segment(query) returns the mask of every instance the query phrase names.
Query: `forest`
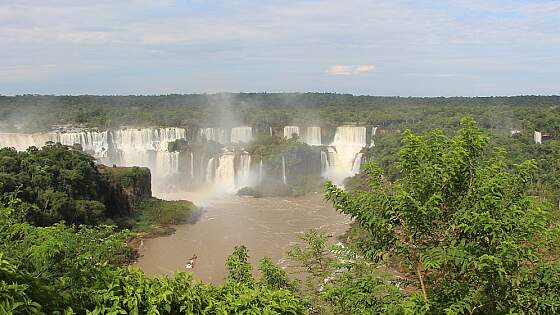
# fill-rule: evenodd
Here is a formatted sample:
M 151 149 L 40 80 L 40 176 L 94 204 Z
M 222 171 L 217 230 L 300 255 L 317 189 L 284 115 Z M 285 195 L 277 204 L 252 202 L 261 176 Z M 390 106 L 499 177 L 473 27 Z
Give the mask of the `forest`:
M 334 94 L 263 94 L 136 96 L 34 96 L 0 97 L 1 117 L 11 117 L 3 121 L 0 130 L 43 130 L 62 124 L 99 128 L 124 126 L 206 126 L 214 124 L 247 124 L 259 128 L 315 124 L 332 127 L 347 123 L 380 126 L 373 147 L 363 149 L 367 160 L 359 174 L 345 182 L 345 190 L 327 181 L 323 194 L 336 210 L 354 218 L 354 223 L 340 244 L 329 246 L 328 236 L 317 230 L 308 230 L 286 255 L 300 276 L 294 277 L 265 257 L 257 267 L 248 263 L 249 251 L 240 243 L 224 263 L 228 274 L 223 284 L 216 285 L 195 281 L 188 272 L 169 277 L 151 278 L 130 265 L 136 254 L 129 241 L 156 221 L 171 222 L 195 206 L 167 205 L 165 214 L 153 210 L 162 208 L 144 188 L 139 189 L 147 196 L 131 202 L 131 187 L 142 187 L 138 179 L 146 175 L 141 168 L 126 170 L 99 167 L 79 149 L 55 144 L 20 152 L 10 149 L 0 149 L 0 314 L 459 314 L 557 314 L 560 307 L 559 219 L 560 176 L 560 97 L 418 98 L 375 97 Z M 277 150 L 310 150 L 292 140 L 260 137 L 247 149 L 266 158 Z M 550 135 L 550 140 L 536 145 L 533 140 L 534 129 Z M 128 207 L 115 207 L 115 201 L 126 197 Z M 253 276 L 253 268 L 260 270 L 258 278 Z
M 440 97 L 434 98 L 359 96 L 347 94 L 315 93 L 224 93 L 218 94 L 163 95 L 159 96 L 58 96 L 38 95 L 0 96 L 0 132 L 49 130 L 53 125 L 70 124 L 103 129 L 124 126 L 160 126 L 193 127 L 240 125 L 247 125 L 262 129 L 292 125 L 332 127 L 347 123 L 383 126 L 387 128 L 403 130 L 407 128 L 422 131 L 438 128 L 443 129 L 456 128 L 460 118 L 467 116 L 474 118 L 483 129 L 508 133 L 512 130 L 541 130 L 555 137 L 560 136 L 560 96 L 469 97 Z

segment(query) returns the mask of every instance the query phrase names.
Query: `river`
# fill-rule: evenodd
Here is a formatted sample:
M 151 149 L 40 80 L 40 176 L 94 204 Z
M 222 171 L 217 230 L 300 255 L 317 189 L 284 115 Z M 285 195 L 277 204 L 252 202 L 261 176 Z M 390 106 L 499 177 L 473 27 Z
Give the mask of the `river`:
M 336 236 L 342 235 L 347 229 L 350 222 L 349 217 L 336 212 L 323 198 L 322 194 L 310 194 L 300 197 L 283 197 L 259 198 L 231 196 L 207 200 L 195 194 L 170 194 L 159 196 L 167 200 L 187 199 L 204 206 L 204 212 L 196 223 L 175 226 L 176 232 L 169 236 L 150 239 L 146 239 L 140 249 L 140 257 L 136 264 L 148 275 L 168 275 L 178 271 L 188 271 L 193 273 L 194 278 L 213 283 L 221 283 L 226 275 L 225 264 L 227 256 L 231 254 L 235 245 L 244 245 L 248 248 L 251 262 L 256 270 L 261 257 L 267 256 L 283 267 L 287 267 L 286 252 L 290 246 L 299 241 L 298 235 L 311 228 L 318 228 L 333 236 L 331 241 L 336 242 Z M 198 256 L 193 269 L 185 269 L 185 263 L 193 254 Z

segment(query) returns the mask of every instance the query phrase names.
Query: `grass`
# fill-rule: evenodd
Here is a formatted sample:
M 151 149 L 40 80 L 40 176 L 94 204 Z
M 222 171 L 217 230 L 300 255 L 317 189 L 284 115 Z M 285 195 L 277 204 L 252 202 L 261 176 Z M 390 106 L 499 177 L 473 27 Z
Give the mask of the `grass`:
M 195 220 L 199 210 L 192 202 L 184 200 L 174 201 L 168 201 L 155 198 L 149 198 L 143 200 L 136 205 L 135 223 L 133 229 L 138 232 L 142 232 L 159 235 L 166 235 L 171 234 L 174 230 L 168 225 L 183 224 Z

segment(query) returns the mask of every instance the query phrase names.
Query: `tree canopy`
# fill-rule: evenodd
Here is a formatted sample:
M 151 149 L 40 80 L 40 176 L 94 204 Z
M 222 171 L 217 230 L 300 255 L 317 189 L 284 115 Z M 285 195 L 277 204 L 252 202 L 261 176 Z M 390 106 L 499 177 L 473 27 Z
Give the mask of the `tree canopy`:
M 403 274 L 409 285 L 399 305 L 416 313 L 445 314 L 459 314 L 556 313 L 560 302 L 558 288 L 559 265 L 556 261 L 558 245 L 550 240 L 558 236 L 558 229 L 545 204 L 528 193 L 532 178 L 537 168 L 534 160 L 512 165 L 506 161 L 504 150 L 487 148 L 488 137 L 476 127 L 474 121 L 464 118 L 461 130 L 451 138 L 438 129 L 421 136 L 408 131 L 404 132 L 398 163 L 400 177 L 392 183 L 384 176 L 381 168 L 371 163 L 364 168 L 366 187 L 356 192 L 348 192 L 328 183 L 326 196 L 338 210 L 355 218 L 360 228 L 367 233 L 361 248 L 368 257 Z

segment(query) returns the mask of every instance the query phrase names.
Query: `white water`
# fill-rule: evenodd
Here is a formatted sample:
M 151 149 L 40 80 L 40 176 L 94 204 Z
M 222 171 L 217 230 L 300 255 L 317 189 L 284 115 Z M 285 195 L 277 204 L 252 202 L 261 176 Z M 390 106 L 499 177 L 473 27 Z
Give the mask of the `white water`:
M 168 143 L 186 137 L 186 130 L 182 128 L 146 128 L 132 129 L 128 128 L 110 131 L 92 131 L 88 130 L 68 132 L 54 132 L 38 134 L 0 134 L 0 147 L 13 147 L 20 151 L 32 146 L 40 147 L 49 141 L 71 146 L 75 144 L 80 144 L 83 150 L 108 165 L 115 164 L 121 166 L 137 166 L 150 168 L 154 184 L 163 178 L 177 174 L 179 170 L 179 153 L 168 151 Z M 108 156 L 110 145 L 115 150 L 115 154 Z
M 156 169 L 158 170 L 157 177 L 164 177 L 171 176 L 179 172 L 179 152 L 156 152 L 155 156 L 156 162 Z
M 337 127 L 334 139 L 330 146 L 334 149 L 329 149 L 329 162 L 330 166 L 325 176 L 337 184 L 341 184 L 345 178 L 354 175 L 358 172 L 362 161 L 358 161 L 359 165 L 355 165 L 358 153 L 366 146 L 366 127 L 348 126 L 340 126 L 342 127 Z
M 286 165 L 285 156 L 282 156 L 282 179 L 284 184 L 287 184 L 286 171 Z
M 191 150 L 190 155 L 190 172 L 191 178 L 194 178 L 194 154 Z
M 263 161 L 261 157 L 259 167 L 259 183 L 262 182 L 264 173 L 263 170 Z
M 220 156 L 219 160 L 219 164 L 215 172 L 214 184 L 217 189 L 223 192 L 231 193 L 235 192 L 235 156 L 233 152 L 227 152 Z
M 361 167 L 362 161 L 363 153 L 358 153 L 355 158 L 352 167 L 352 173 L 356 174 L 359 173 Z
M 534 134 L 534 142 L 537 144 L 542 144 L 542 133 L 538 131 L 535 131 Z
M 140 128 L 138 129 L 121 129 L 113 132 L 113 143 L 117 149 L 124 150 L 144 150 L 167 151 L 167 143 L 180 139 L 186 138 L 186 130 L 182 128 Z
M 294 134 L 298 137 L 300 136 L 300 131 L 298 126 L 285 126 L 283 131 L 283 135 L 286 139 L 290 139 L 292 138 Z
M 94 157 L 99 158 L 107 157 L 108 149 L 108 139 L 109 135 L 108 131 L 99 132 L 95 131 L 81 131 L 79 132 L 70 132 L 51 134 L 54 136 L 52 141 L 62 143 L 60 144 L 71 146 L 75 144 L 80 144 L 83 150 L 91 153 Z
M 251 157 L 246 151 L 244 153 L 238 156 L 238 164 L 236 178 L 236 188 L 241 188 L 246 187 L 251 185 L 251 170 L 250 172 L 251 164 Z
M 49 141 L 53 141 L 51 134 L 33 134 L 11 133 L 0 133 L 0 147 L 9 147 L 14 148 L 19 151 L 25 150 L 29 147 L 33 146 L 38 147 L 42 147 L 45 143 Z
M 167 183 L 166 178 L 175 175 L 179 173 L 179 152 L 168 152 L 168 144 L 178 139 L 182 139 L 186 137 L 186 130 L 182 128 L 141 128 L 137 129 L 120 129 L 112 132 L 113 147 L 117 150 L 118 157 L 110 159 L 105 163 L 111 163 L 120 166 L 135 166 L 146 167 L 150 169 L 152 174 L 152 186 L 154 192 L 170 190 L 171 186 Z
M 233 143 L 248 143 L 253 139 L 252 128 L 253 127 L 244 126 L 240 126 L 242 127 L 235 127 L 231 129 L 231 137 L 230 142 Z
M 191 180 L 196 177 L 221 191 L 233 192 L 238 189 L 264 178 L 264 170 L 263 161 L 259 161 L 258 169 L 251 170 L 251 158 L 247 152 L 229 151 L 219 157 L 196 156 L 196 163 L 194 153 L 189 152 L 184 161 L 179 153 L 167 151 L 170 141 L 186 138 L 186 130 L 182 128 L 123 128 L 118 130 L 100 131 L 92 131 L 56 132 L 37 134 L 0 133 L 0 147 L 8 146 L 23 150 L 30 146 L 43 146 L 47 141 L 60 142 L 66 145 L 80 144 L 83 149 L 103 163 L 109 165 L 149 167 L 152 173 L 154 192 L 172 192 L 175 187 L 169 181 L 179 185 L 179 173 L 182 169 Z M 334 140 L 325 152 L 321 152 L 321 168 L 323 175 L 337 183 L 341 183 L 343 179 L 356 173 L 360 170 L 362 158 L 358 153 L 366 144 L 365 127 L 344 126 L 337 128 Z M 201 129 L 201 134 L 218 142 L 247 143 L 253 138 L 253 131 L 251 127 L 244 126 L 231 129 L 231 142 L 227 137 L 228 133 L 222 128 L 209 128 Z M 300 134 L 309 145 L 321 145 L 321 127 L 307 127 L 304 135 L 297 126 L 285 126 L 284 135 Z M 287 183 L 286 157 L 282 156 L 282 182 Z M 186 167 L 178 165 L 184 162 Z M 371 133 L 375 135 L 375 128 Z
M 306 139 L 306 143 L 309 145 L 322 145 L 321 132 L 321 128 L 319 127 L 307 127 Z
M 329 167 L 328 155 L 327 154 L 325 151 L 321 151 L 321 174 L 325 174 L 328 171 Z
M 370 147 L 375 147 L 374 136 L 375 138 L 376 132 L 378 127 L 377 126 L 373 126 L 375 127 L 372 127 L 372 132 L 370 144 Z
M 216 168 L 215 163 L 215 157 L 214 159 L 213 157 L 209 159 L 206 170 L 206 182 L 209 184 L 213 183 L 214 179 L 214 173 Z
M 204 128 L 200 130 L 201 134 L 201 136 L 204 136 L 207 140 L 208 141 L 212 141 L 217 142 L 221 144 L 225 144 L 229 143 L 229 139 L 227 137 L 226 130 L 223 128 Z

